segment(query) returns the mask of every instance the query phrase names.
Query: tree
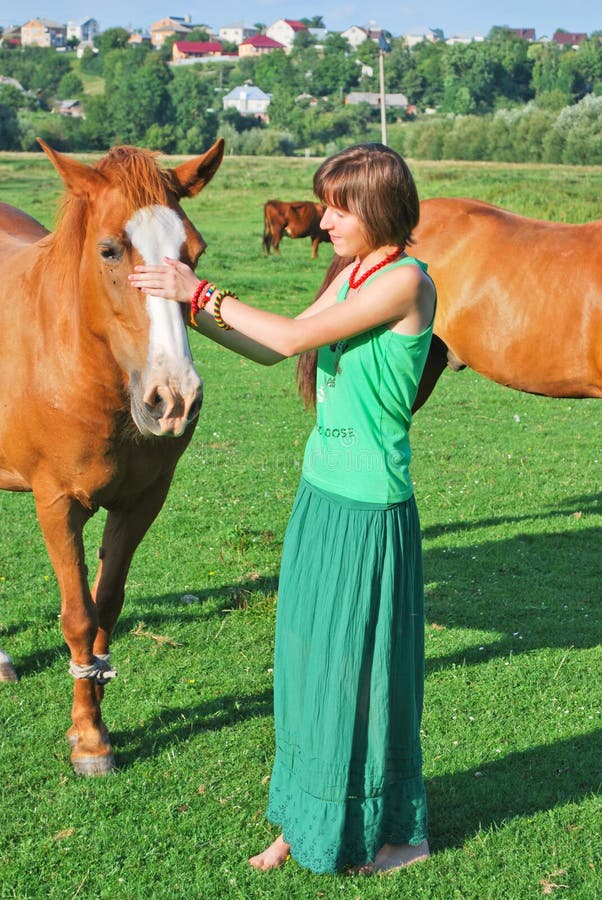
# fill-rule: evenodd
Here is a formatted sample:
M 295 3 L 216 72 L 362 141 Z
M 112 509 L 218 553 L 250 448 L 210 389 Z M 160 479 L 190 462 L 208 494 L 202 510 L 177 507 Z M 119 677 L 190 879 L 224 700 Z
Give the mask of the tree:
M 20 149 L 20 131 L 16 109 L 0 101 L 0 150 L 16 150 Z
M 129 32 L 125 29 L 121 27 L 113 27 L 107 29 L 94 37 L 94 44 L 102 54 L 114 49 L 122 49 L 127 47 L 129 39 Z
M 215 92 L 210 83 L 201 79 L 197 67 L 176 68 L 168 88 L 171 109 L 173 113 L 172 123 L 175 151 L 179 153 L 197 153 L 214 142 L 217 131 L 218 117 L 214 110 Z
M 259 57 L 255 63 L 254 72 L 255 83 L 265 92 L 272 92 L 278 85 L 286 85 L 291 86 L 296 79 L 296 75 L 292 59 L 283 50 L 279 49 Z
M 529 52 L 529 43 L 506 28 L 494 30 L 494 35 L 491 40 L 480 45 L 493 74 L 494 84 L 494 104 L 499 105 L 505 97 L 512 102 L 519 103 L 524 103 L 533 98 L 532 79 L 532 68 L 533 64 Z
M 592 35 L 580 44 L 576 53 L 576 58 L 575 65 L 583 77 L 586 92 L 592 92 L 602 87 L 602 35 L 593 36 Z
M 82 55 L 80 62 L 81 71 L 88 74 L 101 75 L 103 68 L 103 59 L 100 53 L 91 49 L 90 47 L 86 47 Z
M 487 65 L 487 60 L 480 44 L 472 43 L 467 45 L 457 44 L 449 47 L 443 62 L 444 76 L 444 92 L 441 110 L 458 114 L 489 111 L 493 105 L 494 77 L 492 67 Z
M 305 24 L 307 28 L 321 29 L 325 28 L 323 17 L 320 15 L 316 15 L 311 18 L 301 18 L 300 21 Z
M 300 50 L 313 46 L 316 42 L 315 38 L 308 30 L 300 30 L 295 35 L 293 41 L 293 49 Z
M 147 61 L 127 78 L 113 84 L 113 90 L 110 109 L 112 126 L 119 143 L 140 144 L 144 143 L 147 131 L 151 126 L 168 124 L 173 118 L 173 109 L 168 89 L 168 84 L 172 77 L 169 68 L 158 53 L 147 57 Z
M 441 102 L 443 97 L 444 63 L 446 52 L 449 48 L 444 43 L 430 42 L 425 40 L 416 45 L 413 49 L 413 54 L 416 59 L 416 72 L 421 81 L 423 88 L 421 96 L 415 94 L 415 101 L 426 107 L 437 107 Z
M 528 52 L 532 63 L 531 82 L 536 96 L 554 91 L 558 88 L 558 74 L 560 59 L 560 50 L 556 44 L 550 42 L 545 44 L 535 44 L 531 45 Z
M 34 109 L 38 106 L 35 96 L 28 91 L 20 90 L 12 84 L 2 84 L 0 87 L 0 103 L 14 110 L 21 109 Z
M 66 99 L 80 97 L 84 92 L 84 87 L 83 83 L 79 77 L 75 72 L 71 71 L 63 75 L 57 89 L 57 96 L 61 99 Z
M 106 150 L 116 142 L 116 136 L 111 121 L 108 101 L 106 95 L 87 96 L 85 109 L 86 115 L 85 119 L 82 123 L 80 138 L 83 148 L 90 149 Z

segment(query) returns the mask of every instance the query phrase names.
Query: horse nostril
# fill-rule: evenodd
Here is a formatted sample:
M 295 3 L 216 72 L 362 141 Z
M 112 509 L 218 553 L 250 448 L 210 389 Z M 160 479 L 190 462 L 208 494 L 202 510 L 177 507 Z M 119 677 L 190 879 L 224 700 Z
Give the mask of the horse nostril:
M 199 397 L 192 403 L 189 410 L 188 417 L 189 421 L 191 421 L 198 417 L 200 412 L 202 403 L 202 399 Z
M 145 400 L 145 404 L 154 419 L 159 419 L 163 416 L 165 408 L 165 402 L 157 390 L 155 390 L 152 395 L 152 396 Z

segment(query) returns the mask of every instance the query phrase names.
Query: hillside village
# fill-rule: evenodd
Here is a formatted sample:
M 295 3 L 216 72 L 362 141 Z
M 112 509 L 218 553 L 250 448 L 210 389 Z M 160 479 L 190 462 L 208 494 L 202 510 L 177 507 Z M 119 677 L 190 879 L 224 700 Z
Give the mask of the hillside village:
M 175 38 L 173 54 L 174 61 L 226 55 L 251 56 L 269 53 L 279 49 L 291 52 L 296 36 L 306 31 L 319 41 L 331 33 L 324 27 L 311 27 L 306 21 L 281 18 L 262 28 L 239 23 L 221 26 L 215 33 L 207 24 L 193 23 L 190 16 L 166 16 L 151 24 L 148 29 L 136 29 L 130 34 L 129 43 L 136 44 L 146 42 L 159 50 L 168 38 Z M 22 24 L 5 29 L 1 41 L 14 46 L 29 46 L 52 47 L 59 50 L 76 46 L 81 52 L 87 46 L 93 46 L 94 38 L 101 33 L 99 22 L 94 17 L 62 23 L 42 18 L 33 18 Z M 587 37 L 587 33 L 571 33 L 558 28 L 552 36 L 537 36 L 534 27 L 510 28 L 518 36 L 529 42 L 546 42 L 550 40 L 560 46 L 578 46 Z M 354 50 L 366 40 L 380 41 L 382 35 L 389 40 L 393 35 L 372 22 L 367 25 L 352 24 L 339 33 Z M 425 34 L 399 34 L 409 46 L 424 40 L 443 40 L 447 45 L 485 40 L 481 34 L 446 37 L 435 29 Z M 200 30 L 207 33 L 209 40 L 203 42 L 186 40 L 192 33 Z M 225 49 L 225 45 L 235 45 L 235 49 Z
M 171 65 L 211 62 L 215 63 L 261 57 L 279 50 L 289 55 L 301 35 L 314 42 L 316 48 L 332 33 L 323 27 L 314 27 L 307 21 L 279 18 L 265 28 L 238 23 L 222 26 L 215 32 L 207 25 L 193 23 L 190 16 L 166 16 L 151 24 L 148 30 L 140 29 L 132 30 L 127 41 L 130 46 L 147 45 L 158 50 L 171 43 Z M 42 18 L 33 18 L 22 24 L 6 29 L 0 38 L 0 46 L 54 48 L 57 52 L 74 51 L 80 58 L 86 50 L 96 53 L 95 39 L 102 33 L 97 18 L 88 18 L 62 23 Z M 239 85 L 223 97 L 223 109 L 236 109 L 240 114 L 256 116 L 268 123 L 270 94 L 253 85 Z M 346 41 L 353 52 L 367 40 L 386 47 L 393 35 L 373 22 L 367 25 L 353 24 L 337 34 Z M 535 28 L 509 28 L 516 36 L 529 43 L 550 41 L 557 46 L 577 48 L 587 37 L 587 33 L 573 33 L 557 29 L 551 38 L 544 36 L 537 38 Z M 442 42 L 449 46 L 485 41 L 481 34 L 447 37 L 434 28 L 426 34 L 405 34 L 399 36 L 409 48 L 421 42 Z M 377 93 L 352 91 L 345 97 L 348 104 L 366 103 L 373 107 L 379 106 L 381 99 Z M 386 107 L 413 111 L 413 107 L 404 93 L 386 93 L 384 100 Z M 57 111 L 64 115 L 74 116 L 83 115 L 83 108 L 79 100 L 69 99 L 58 104 Z M 193 39 L 201 31 L 207 40 Z
M 229 24 L 213 29 L 186 16 L 166 16 L 142 28 L 102 27 L 95 17 L 62 23 L 36 17 L 0 33 L 0 149 L 36 149 L 35 136 L 42 135 L 62 149 L 101 149 L 112 143 L 137 143 L 169 153 L 188 153 L 222 135 L 232 152 L 263 155 L 320 154 L 351 141 L 382 135 L 384 116 L 400 149 L 428 158 L 452 158 L 598 162 L 600 154 L 588 136 L 602 115 L 602 34 L 556 30 L 551 36 L 537 35 L 533 27 L 494 26 L 488 34 L 446 36 L 440 28 L 423 33 L 394 35 L 376 24 L 351 24 L 340 33 L 324 28 L 322 16 L 299 20 L 280 18 L 268 25 Z M 577 141 L 576 116 L 583 122 L 584 135 Z

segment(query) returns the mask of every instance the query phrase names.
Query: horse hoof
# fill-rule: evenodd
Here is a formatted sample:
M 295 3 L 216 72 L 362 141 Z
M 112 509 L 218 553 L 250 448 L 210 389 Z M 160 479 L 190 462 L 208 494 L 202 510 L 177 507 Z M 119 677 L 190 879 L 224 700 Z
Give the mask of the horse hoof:
M 80 757 L 70 760 L 75 774 L 87 777 L 96 776 L 103 776 L 117 770 L 113 753 L 101 756 L 94 756 Z
M 18 681 L 18 677 L 11 660 L 9 656 L 1 651 L 0 652 L 0 681 L 9 682 L 14 682 Z

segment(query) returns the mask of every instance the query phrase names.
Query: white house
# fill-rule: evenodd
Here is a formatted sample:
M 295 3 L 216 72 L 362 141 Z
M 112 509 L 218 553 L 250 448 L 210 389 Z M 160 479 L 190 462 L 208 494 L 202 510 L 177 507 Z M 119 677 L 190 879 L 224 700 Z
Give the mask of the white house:
M 99 25 L 96 19 L 92 18 L 80 19 L 82 20 L 68 21 L 66 35 L 68 42 L 71 38 L 75 38 L 80 42 L 93 42 L 94 37 L 100 33 Z
M 458 44 L 466 45 L 475 42 L 482 42 L 486 39 L 482 35 L 478 34 L 472 34 L 474 35 L 457 36 L 453 36 L 449 38 L 445 39 L 445 43 L 450 46 Z
M 219 39 L 223 42 L 235 43 L 237 46 L 247 39 L 259 33 L 258 29 L 254 27 L 249 27 L 242 24 L 234 24 L 226 26 L 220 27 L 219 32 Z
M 345 105 L 356 105 L 366 103 L 372 107 L 379 107 L 381 99 L 380 94 L 375 92 L 352 92 L 345 96 Z M 385 108 L 394 108 L 405 109 L 408 105 L 408 100 L 405 94 L 399 93 L 385 93 Z
M 298 20 L 278 19 L 266 29 L 265 34 L 269 37 L 285 46 L 287 52 L 291 51 L 296 35 L 300 32 L 307 32 L 307 26 Z
M 432 33 L 427 34 L 406 34 L 401 36 L 405 44 L 410 48 L 411 48 L 425 41 L 432 42 L 436 41 Z
M 223 97 L 223 105 L 224 109 L 235 108 L 240 114 L 255 116 L 266 119 L 271 96 L 252 84 L 247 84 L 236 87 Z
M 341 32 L 341 36 L 347 40 L 351 47 L 355 50 L 367 39 L 369 35 L 367 29 L 354 25 Z

